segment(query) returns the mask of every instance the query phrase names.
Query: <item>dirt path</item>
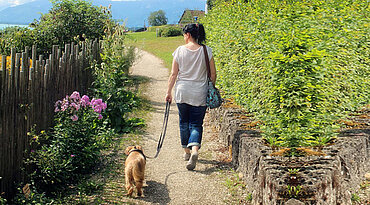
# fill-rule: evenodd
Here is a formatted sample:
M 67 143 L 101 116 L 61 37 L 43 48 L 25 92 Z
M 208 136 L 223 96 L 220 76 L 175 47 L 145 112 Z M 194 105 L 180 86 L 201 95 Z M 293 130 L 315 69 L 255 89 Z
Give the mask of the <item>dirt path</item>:
M 166 137 L 159 158 L 147 160 L 146 175 L 146 179 L 148 186 L 144 190 L 145 197 L 136 199 L 134 203 L 153 204 L 226 204 L 225 199 L 227 196 L 227 189 L 223 184 L 222 177 L 218 177 L 220 174 L 220 163 L 215 159 L 216 155 L 211 147 L 218 143 L 211 140 L 212 135 L 209 127 L 205 126 L 204 142 L 199 157 L 199 161 L 194 171 L 188 171 L 185 166 L 186 164 L 182 157 L 183 153 L 180 143 L 177 108 L 175 104 L 172 103 L 169 118 Z M 132 75 L 148 77 L 150 81 L 144 94 L 151 103 L 153 108 L 147 121 L 148 126 L 145 134 L 143 137 L 144 141 L 143 146 L 145 154 L 151 157 L 156 153 L 157 141 L 161 131 L 164 114 L 165 104 L 164 100 L 167 87 L 167 81 L 169 74 L 168 69 L 164 67 L 160 59 L 144 51 L 139 51 L 140 57 L 131 70 Z

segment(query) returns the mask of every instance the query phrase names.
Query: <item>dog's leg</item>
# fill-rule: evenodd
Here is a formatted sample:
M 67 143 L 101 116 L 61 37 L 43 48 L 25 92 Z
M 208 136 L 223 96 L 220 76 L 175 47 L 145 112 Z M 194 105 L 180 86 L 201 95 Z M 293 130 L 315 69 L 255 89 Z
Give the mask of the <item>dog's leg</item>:
M 133 183 L 132 172 L 131 174 L 130 170 L 125 170 L 125 187 L 127 191 L 126 197 L 127 196 L 132 196 L 132 195 L 134 188 Z
M 126 188 L 128 192 L 126 195 L 126 196 L 130 196 L 131 197 L 133 193 L 134 189 L 133 186 L 129 185 L 127 186 L 126 187 Z
M 143 181 L 141 180 L 137 181 L 135 181 L 135 183 L 137 191 L 137 194 L 140 198 L 143 194 L 142 188 L 143 186 Z

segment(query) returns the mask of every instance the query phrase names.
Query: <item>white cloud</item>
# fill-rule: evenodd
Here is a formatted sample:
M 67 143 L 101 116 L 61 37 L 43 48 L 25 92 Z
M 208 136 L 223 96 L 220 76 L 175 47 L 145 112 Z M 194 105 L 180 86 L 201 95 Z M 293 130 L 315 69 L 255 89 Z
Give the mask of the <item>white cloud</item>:
M 8 7 L 12 7 L 24 4 L 25 3 L 31 2 L 36 0 L 0 0 L 0 10 Z

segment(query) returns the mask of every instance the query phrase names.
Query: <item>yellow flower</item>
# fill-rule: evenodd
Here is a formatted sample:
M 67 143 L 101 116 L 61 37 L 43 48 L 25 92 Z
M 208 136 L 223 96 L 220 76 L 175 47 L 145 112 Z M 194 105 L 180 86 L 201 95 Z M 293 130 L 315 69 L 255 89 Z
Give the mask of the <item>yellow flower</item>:
M 8 56 L 6 58 L 6 67 L 10 73 L 11 63 L 11 58 L 12 57 Z M 0 57 L 0 69 L 2 65 L 2 57 Z M 30 68 L 32 65 L 32 59 L 30 59 L 29 66 Z M 19 60 L 22 61 L 22 59 Z

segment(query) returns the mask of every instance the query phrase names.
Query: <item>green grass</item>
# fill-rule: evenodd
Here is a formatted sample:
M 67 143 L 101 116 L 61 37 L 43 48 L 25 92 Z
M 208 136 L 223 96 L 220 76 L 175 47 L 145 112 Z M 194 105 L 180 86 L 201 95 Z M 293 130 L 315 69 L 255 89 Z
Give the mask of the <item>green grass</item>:
M 156 32 L 139 32 L 135 33 L 129 33 L 128 36 L 129 43 L 135 46 L 140 49 L 144 50 L 150 53 L 151 53 L 164 61 L 164 63 L 165 67 L 169 68 L 169 71 L 172 65 L 172 58 L 173 60 L 172 54 L 178 46 L 179 46 L 185 43 L 182 36 L 170 37 L 156 37 Z

